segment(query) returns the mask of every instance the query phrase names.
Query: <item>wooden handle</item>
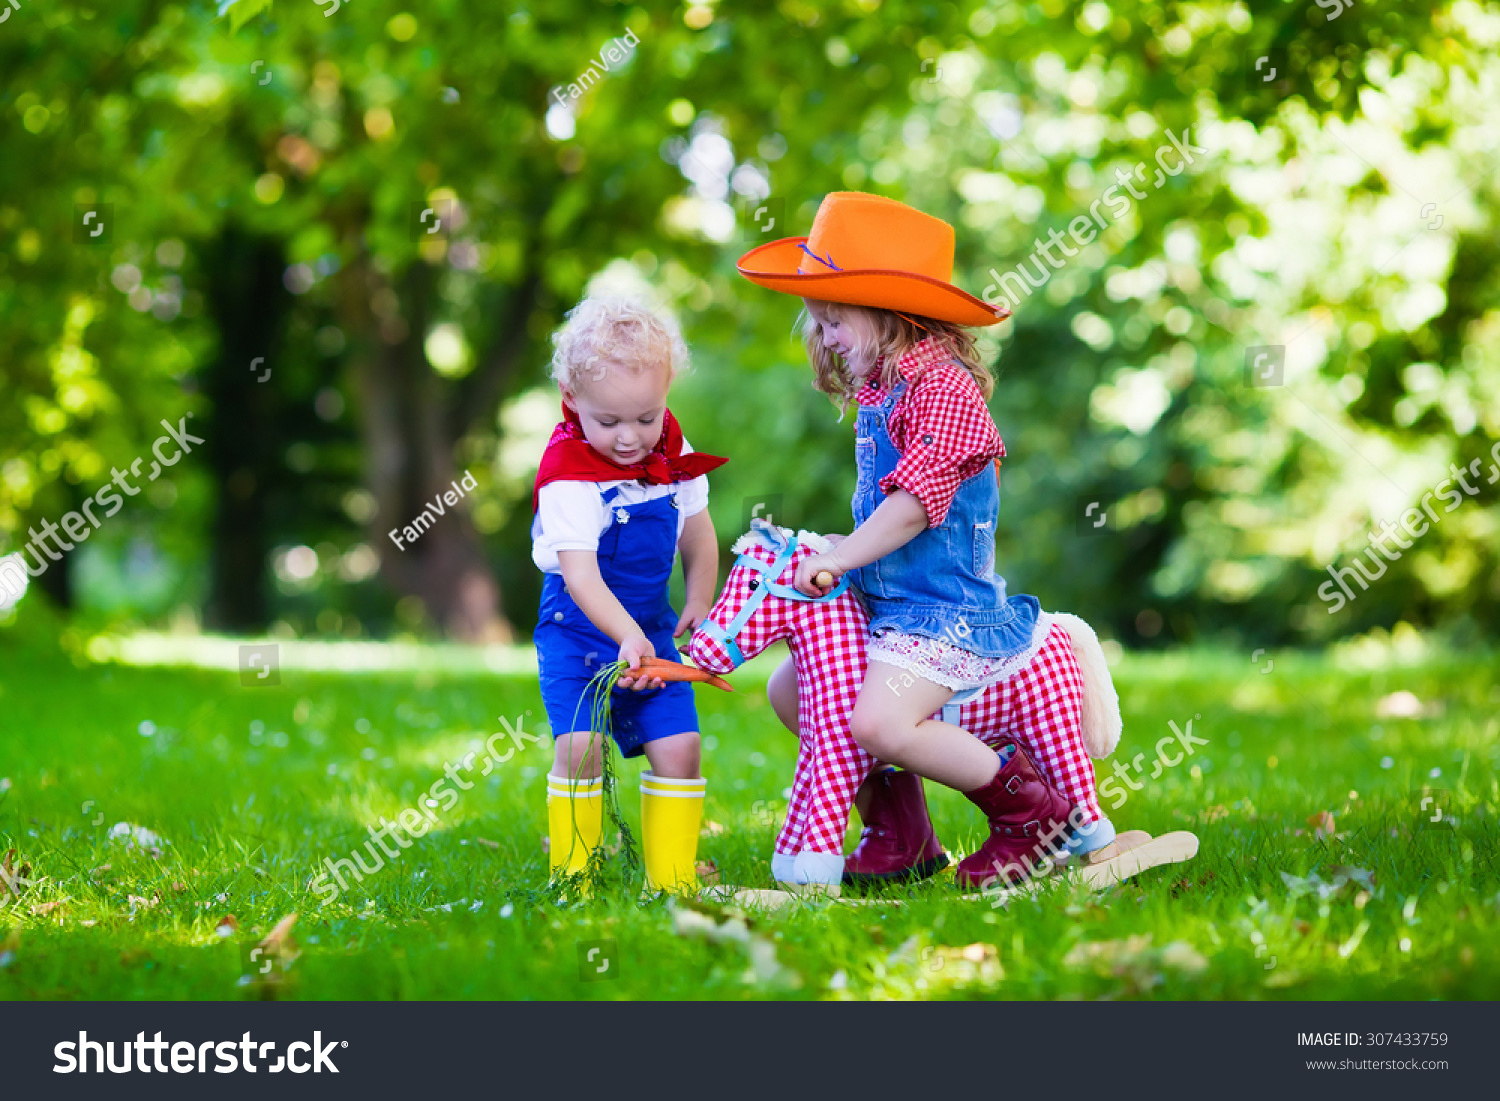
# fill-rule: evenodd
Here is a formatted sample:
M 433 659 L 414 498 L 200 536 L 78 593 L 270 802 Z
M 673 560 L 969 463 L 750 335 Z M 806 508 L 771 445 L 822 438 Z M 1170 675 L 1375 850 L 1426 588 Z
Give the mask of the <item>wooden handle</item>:
M 819 588 L 826 589 L 831 588 L 834 584 L 834 580 L 832 574 L 828 571 L 824 570 L 819 572 L 814 578 L 814 582 Z

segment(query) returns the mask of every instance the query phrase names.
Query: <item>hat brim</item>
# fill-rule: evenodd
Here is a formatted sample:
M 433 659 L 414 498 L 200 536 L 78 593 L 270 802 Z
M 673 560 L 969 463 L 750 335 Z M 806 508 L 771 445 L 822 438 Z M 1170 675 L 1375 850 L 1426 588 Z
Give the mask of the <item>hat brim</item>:
M 907 312 L 968 327 L 986 327 L 1011 316 L 1007 305 L 992 306 L 945 281 L 915 273 L 874 269 L 809 273 L 798 272 L 804 254 L 800 247 L 808 237 L 786 238 L 756 247 L 743 255 L 736 265 L 741 275 L 758 285 L 782 293 L 822 301 Z

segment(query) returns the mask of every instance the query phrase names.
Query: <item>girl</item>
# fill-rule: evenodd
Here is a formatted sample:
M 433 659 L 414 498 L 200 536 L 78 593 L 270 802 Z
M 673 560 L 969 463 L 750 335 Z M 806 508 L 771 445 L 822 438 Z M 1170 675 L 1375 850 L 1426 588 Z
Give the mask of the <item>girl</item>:
M 951 226 L 899 202 L 864 193 L 833 193 L 820 205 L 810 235 L 761 246 L 742 257 L 738 269 L 754 282 L 805 300 L 804 337 L 819 389 L 842 403 L 857 402 L 855 532 L 825 553 L 804 559 L 797 572 L 796 587 L 811 597 L 828 590 L 815 579 L 851 573 L 872 614 L 869 670 L 851 719 L 851 735 L 867 752 L 961 791 L 988 816 L 992 832 L 982 847 L 959 864 L 959 883 L 977 887 L 1001 868 L 1025 867 L 1039 837 L 1059 829 L 1075 804 L 1086 826 L 1069 842 L 1073 852 L 1092 851 L 1112 841 L 1115 833 L 1098 808 L 1091 766 L 1075 755 L 1049 753 L 1063 775 L 1039 773 L 1024 751 L 1000 754 L 951 723 L 930 719 L 959 692 L 999 681 L 1026 667 L 1051 638 L 1051 625 L 1033 596 L 1011 595 L 993 567 L 999 460 L 1006 452 L 985 403 L 994 385 L 966 328 L 992 325 L 1008 315 L 951 285 L 954 236 Z M 1049 723 L 1076 729 L 1081 708 L 1081 676 L 1073 676 Z M 862 817 L 874 793 L 908 801 L 920 797 L 920 786 L 886 784 L 862 795 Z M 902 838 L 904 852 L 930 851 L 935 838 Z M 911 821 L 916 815 L 884 809 L 884 820 Z M 1059 644 L 1058 659 L 1077 666 L 1069 647 Z M 1033 747 L 1056 733 L 1051 729 L 1034 733 Z M 785 676 L 773 682 L 773 691 L 786 692 Z
M 542 458 L 534 492 L 533 559 L 545 575 L 536 638 L 542 695 L 556 743 L 548 787 L 550 862 L 555 875 L 582 872 L 602 835 L 603 798 L 599 732 L 587 730 L 592 701 L 589 680 L 614 657 L 637 669 L 642 657 L 678 658 L 672 639 L 695 629 L 712 605 L 716 587 L 718 542 L 707 507 L 707 473 L 727 460 L 691 451 L 666 404 L 670 384 L 688 365 L 687 351 L 674 321 L 631 299 L 588 297 L 574 309 L 556 335 L 551 372 L 561 391 L 563 414 Z M 612 734 L 624 757 L 646 756 L 651 768 L 641 775 L 642 837 L 648 889 L 695 891 L 695 858 L 704 797 L 697 719 L 690 685 L 626 674 L 612 694 Z M 683 561 L 686 604 L 674 623 L 667 585 L 679 550 Z

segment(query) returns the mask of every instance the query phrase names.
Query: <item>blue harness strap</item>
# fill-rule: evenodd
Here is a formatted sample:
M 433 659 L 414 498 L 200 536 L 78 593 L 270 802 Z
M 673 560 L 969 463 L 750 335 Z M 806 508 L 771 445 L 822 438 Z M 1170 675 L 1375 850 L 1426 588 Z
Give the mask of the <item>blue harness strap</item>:
M 782 584 L 775 580 L 789 565 L 798 547 L 798 540 L 793 535 L 771 565 L 743 552 L 736 561 L 736 566 L 744 565 L 761 574 L 761 583 L 757 585 L 743 607 L 728 625 L 722 626 L 712 620 L 705 620 L 698 630 L 722 646 L 736 669 L 746 660 L 736 640 L 738 635 L 761 606 L 768 594 L 801 602 L 818 602 L 832 600 L 843 594 L 850 585 L 850 574 L 844 574 L 837 585 L 827 593 L 814 597 L 805 595 L 792 586 Z
M 960 725 L 959 718 L 961 705 L 969 702 L 983 694 L 988 686 L 967 689 L 956 692 L 942 708 L 942 720 L 951 725 Z

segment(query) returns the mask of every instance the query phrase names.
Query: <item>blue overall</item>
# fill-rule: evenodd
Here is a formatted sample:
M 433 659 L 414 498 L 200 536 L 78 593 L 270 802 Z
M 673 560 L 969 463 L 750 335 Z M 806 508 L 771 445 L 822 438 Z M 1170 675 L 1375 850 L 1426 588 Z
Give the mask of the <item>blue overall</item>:
M 653 643 L 657 657 L 679 660 L 671 632 L 677 620 L 668 600 L 668 585 L 676 555 L 678 536 L 677 486 L 670 495 L 631 505 L 620 504 L 618 487 L 600 493 L 602 501 L 612 512 L 612 522 L 600 537 L 597 549 L 598 568 L 604 582 Z M 587 690 L 589 680 L 616 657 L 620 646 L 592 624 L 570 595 L 560 574 L 545 574 L 538 623 L 534 633 L 543 699 L 554 738 L 571 731 L 590 729 L 594 693 Z M 675 681 L 658 690 L 615 689 L 611 694 L 613 736 L 624 757 L 640 756 L 644 743 L 699 728 L 690 684 Z
M 993 465 L 989 465 L 961 483 L 943 522 L 927 528 L 903 546 L 853 572 L 855 585 L 864 597 L 872 615 L 871 634 L 891 630 L 940 640 L 987 658 L 1006 658 L 1029 649 L 1040 609 L 1037 598 L 1027 595 L 1007 596 L 1006 582 L 994 572 L 995 524 L 999 501 L 998 481 Z M 857 485 L 851 503 L 856 526 L 865 522 L 885 498 L 879 481 L 894 470 L 902 456 L 890 437 L 888 422 L 891 412 L 908 387 L 902 379 L 879 405 L 860 406 L 856 427 Z

